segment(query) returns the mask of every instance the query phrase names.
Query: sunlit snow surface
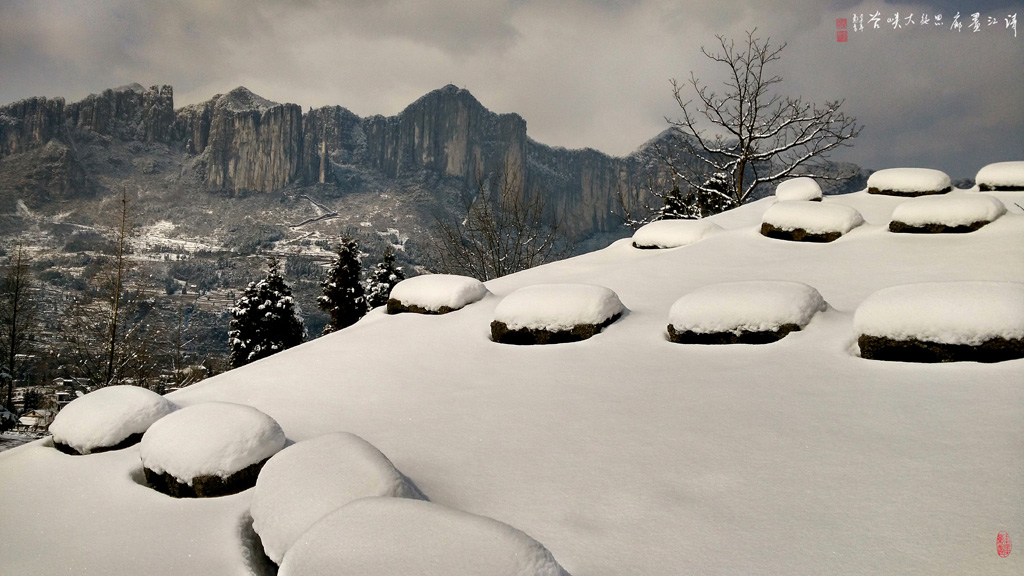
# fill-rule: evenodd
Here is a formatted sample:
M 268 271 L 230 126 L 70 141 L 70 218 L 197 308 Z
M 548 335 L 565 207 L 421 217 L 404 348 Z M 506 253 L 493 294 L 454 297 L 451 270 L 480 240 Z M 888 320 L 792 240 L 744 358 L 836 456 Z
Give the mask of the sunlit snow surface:
M 616 294 L 606 287 L 588 284 L 538 284 L 521 288 L 504 297 L 494 310 L 494 320 L 505 323 L 510 330 L 535 329 L 554 331 L 568 330 L 578 325 L 598 325 L 623 312 L 624 306 Z
M 826 304 L 817 290 L 805 284 L 785 281 L 744 281 L 708 285 L 688 293 L 674 303 L 669 312 L 669 322 L 676 330 L 704 333 L 747 331 L 774 331 L 787 324 L 794 324 L 801 328 L 805 327 L 815 314 L 826 309 Z
M 971 234 L 892 234 L 886 228 L 901 198 L 860 193 L 826 198 L 824 203 L 854 207 L 867 222 L 828 245 L 778 241 L 759 235 L 762 216 L 774 197 L 713 217 L 725 230 L 676 250 L 636 250 L 628 238 L 600 251 L 486 283 L 492 294 L 454 314 L 435 316 L 373 312 L 354 326 L 168 395 L 182 406 L 215 400 L 249 404 L 271 415 L 294 442 L 336 431 L 353 432 L 373 444 L 436 504 L 504 522 L 536 539 L 573 576 L 704 574 L 1013 575 L 1024 574 L 1024 553 L 999 558 L 995 543 L 1000 531 L 1024 543 L 1024 362 L 932 364 L 871 361 L 857 356 L 854 312 L 869 295 L 894 285 L 941 281 L 1024 282 L 1024 223 L 1019 192 L 991 193 L 1010 209 L 1005 216 Z M 222 498 L 174 500 L 140 484 L 139 447 L 89 456 L 61 455 L 46 440 L 0 453 L 0 574 L 84 573 L 125 575 L 250 574 L 251 490 Z M 804 327 L 772 345 L 675 345 L 665 336 L 669 309 L 681 296 L 711 283 L 783 279 L 813 286 L 831 306 Z M 543 346 L 508 346 L 490 341 L 489 324 L 502 297 L 521 287 L 542 283 L 584 283 L 608 287 L 630 308 L 622 318 L 585 342 Z

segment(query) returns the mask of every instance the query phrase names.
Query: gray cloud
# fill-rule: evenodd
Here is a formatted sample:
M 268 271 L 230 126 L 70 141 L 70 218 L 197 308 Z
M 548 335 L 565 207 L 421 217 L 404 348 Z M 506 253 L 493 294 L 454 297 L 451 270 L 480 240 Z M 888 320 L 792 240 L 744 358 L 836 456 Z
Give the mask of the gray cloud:
M 725 0 L 713 3 L 684 0 L 223 0 L 137 1 L 127 0 L 0 0 L 0 103 L 35 95 L 64 96 L 71 100 L 129 82 L 174 84 L 177 105 L 200 101 L 241 84 L 270 99 L 312 106 L 340 104 L 359 114 L 394 114 L 424 93 L 450 82 L 470 89 L 489 109 L 523 114 L 535 139 L 554 145 L 595 148 L 614 154 L 626 154 L 665 127 L 664 117 L 678 114 L 667 80 L 695 75 L 712 82 L 721 75 L 700 53 L 700 46 L 713 46 L 715 33 L 739 39 L 748 28 L 789 45 L 777 71 L 787 79 L 781 88 L 818 102 L 845 97 L 845 107 L 867 126 L 854 147 L 834 156 L 877 168 L 920 164 L 942 169 L 954 176 L 970 176 L 986 162 L 1022 158 L 1024 37 L 1000 26 L 988 26 L 976 33 L 933 27 L 849 31 L 849 42 L 837 43 L 835 19 L 878 10 L 884 16 L 942 12 L 950 19 L 956 0 L 916 3 L 899 1 Z M 961 11 L 1002 18 L 1015 3 L 995 0 L 965 4 Z

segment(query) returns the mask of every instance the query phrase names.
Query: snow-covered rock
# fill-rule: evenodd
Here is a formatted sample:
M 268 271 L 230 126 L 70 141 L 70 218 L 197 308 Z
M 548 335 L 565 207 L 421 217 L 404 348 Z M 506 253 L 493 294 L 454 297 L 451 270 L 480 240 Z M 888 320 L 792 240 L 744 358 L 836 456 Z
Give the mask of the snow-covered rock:
M 444 313 L 460 309 L 467 305 L 478 301 L 488 294 L 487 288 L 477 279 L 465 276 L 442 274 L 429 274 L 406 279 L 398 283 L 392 290 L 388 304 L 388 313 L 399 311 L 422 311 L 430 313 Z
M 638 248 L 672 248 L 684 246 L 698 242 L 708 235 L 723 230 L 720 226 L 708 220 L 669 219 L 652 222 L 636 230 L 632 237 L 633 245 Z
M 957 282 L 933 282 L 899 285 L 883 289 L 868 296 L 857 309 L 854 318 L 854 327 L 858 334 L 901 340 L 916 340 L 939 343 L 978 346 L 993 338 L 1014 339 L 1024 338 L 1024 284 L 1011 282 L 961 281 Z
M 813 201 L 822 199 L 822 191 L 819 185 L 814 179 L 807 177 L 795 177 L 782 182 L 777 185 L 775 194 L 777 201 Z
M 1006 207 L 997 199 L 991 196 L 982 194 L 949 194 L 938 196 L 924 196 L 912 199 L 897 205 L 893 210 L 890 231 L 913 231 L 931 226 L 939 227 L 938 231 L 968 231 L 995 220 L 1006 212 Z
M 983 167 L 977 174 L 975 180 L 980 190 L 1024 190 L 1024 161 L 1011 161 L 990 164 Z
M 286 554 L 280 570 L 280 576 L 393 576 L 397 575 L 442 576 L 569 576 L 544 546 L 523 532 L 498 521 L 423 501 L 392 498 L 365 498 L 351 503 L 324 517 L 305 533 Z
M 286 448 L 272 457 L 261 470 L 254 490 L 250 510 L 253 520 L 253 528 L 259 536 L 268 557 L 279 565 L 285 554 L 295 541 L 320 518 L 354 500 L 372 496 L 424 499 L 422 494 L 380 451 L 360 437 L 350 433 L 336 432 L 300 442 Z
M 945 193 L 952 189 L 950 177 L 943 172 L 938 170 L 922 168 L 893 168 L 877 171 L 869 176 L 867 184 L 869 193 L 880 194 L 910 196 Z
M 826 309 L 827 305 L 817 289 L 803 283 L 787 281 L 741 281 L 707 285 L 690 292 L 677 300 L 672 306 L 669 313 L 669 333 L 672 340 L 683 342 L 689 341 L 686 335 L 693 336 L 695 344 L 703 341 L 698 335 L 732 334 L 738 337 L 746 333 L 776 333 L 776 337 L 764 341 L 773 341 L 786 335 L 789 331 L 801 329 L 807 325 L 815 314 Z M 756 336 L 750 343 L 760 342 Z M 731 340 L 739 343 L 745 340 Z
M 863 218 L 857 210 L 847 206 L 836 204 L 799 201 L 784 201 L 771 206 L 763 213 L 761 233 L 766 236 L 788 239 L 801 240 L 807 234 L 809 240 L 830 241 L 835 239 L 863 223 Z
M 616 293 L 606 287 L 586 284 L 539 284 L 521 288 L 504 297 L 494 310 L 494 321 L 503 322 L 510 330 L 525 329 L 536 329 L 553 331 L 568 330 L 579 325 L 599 325 L 623 313 L 624 307 Z
M 49 428 L 55 445 L 59 447 L 68 447 L 80 454 L 87 454 L 137 442 L 142 434 L 156 421 L 176 410 L 176 405 L 165 398 L 147 389 L 135 386 L 119 385 L 102 388 L 80 397 L 71 402 L 56 415 Z
M 155 422 L 143 436 L 140 449 L 141 460 L 149 479 L 151 473 L 157 475 L 168 475 L 182 484 L 192 487 L 196 478 L 211 477 L 226 479 L 241 471 L 264 461 L 284 447 L 286 440 L 284 433 L 276 421 L 266 414 L 250 406 L 225 402 L 207 402 L 183 408 Z M 252 474 L 254 484 L 257 475 Z

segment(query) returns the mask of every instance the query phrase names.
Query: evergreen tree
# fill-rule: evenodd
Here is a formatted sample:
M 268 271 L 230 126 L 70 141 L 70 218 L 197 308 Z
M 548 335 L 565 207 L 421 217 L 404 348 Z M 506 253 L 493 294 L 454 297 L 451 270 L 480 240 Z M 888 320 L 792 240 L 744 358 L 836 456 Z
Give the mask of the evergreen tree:
M 660 220 L 693 218 L 691 206 L 687 203 L 688 198 L 684 197 L 678 186 L 674 185 L 671 191 L 667 194 L 663 196 L 663 205 L 659 211 L 658 218 Z
M 405 278 L 402 268 L 396 265 L 395 250 L 389 245 L 384 252 L 382 261 L 378 263 L 368 277 L 366 282 L 367 304 L 370 309 L 387 304 L 391 291 L 396 284 Z
M 232 367 L 238 367 L 273 354 L 301 343 L 305 336 L 305 330 L 297 314 L 290 288 L 279 271 L 278 261 L 272 257 L 268 263 L 268 269 L 266 277 L 256 282 L 251 282 L 232 308 L 229 332 L 230 362 Z
M 330 320 L 323 330 L 325 335 L 352 325 L 366 313 L 366 301 L 363 287 L 360 281 L 361 267 L 357 240 L 345 235 L 336 250 L 337 256 L 330 266 L 326 278 L 320 283 L 324 293 L 318 298 L 318 306 L 329 314 Z

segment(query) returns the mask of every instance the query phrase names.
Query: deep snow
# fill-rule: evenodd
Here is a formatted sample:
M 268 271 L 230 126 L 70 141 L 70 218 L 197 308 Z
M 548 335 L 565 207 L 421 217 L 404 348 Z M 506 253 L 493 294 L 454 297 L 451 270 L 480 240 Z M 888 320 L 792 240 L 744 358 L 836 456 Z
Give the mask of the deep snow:
M 721 227 L 708 220 L 671 219 L 656 221 L 645 225 L 635 231 L 632 237 L 633 243 L 640 248 L 675 248 L 692 244 L 701 240 L 708 235 L 721 231 Z
M 334 431 L 351 431 L 375 445 L 435 503 L 512 525 L 542 543 L 573 576 L 680 574 L 957 574 L 1018 575 L 1024 572 L 1024 553 L 999 558 L 995 537 L 1004 531 L 1021 543 L 1024 528 L 1024 359 L 997 363 L 906 364 L 858 358 L 853 313 L 868 296 L 891 286 L 931 281 L 1024 281 L 1024 221 L 1018 192 L 994 193 L 1010 212 L 974 233 L 958 235 L 891 234 L 886 230 L 894 207 L 907 199 L 859 193 L 824 200 L 858 210 L 867 222 L 828 245 L 775 241 L 758 234 L 762 216 L 775 199 L 767 198 L 712 218 L 724 230 L 680 249 L 643 251 L 624 240 L 600 251 L 486 283 L 492 294 L 452 315 L 436 316 L 374 312 L 351 327 L 168 395 L 179 406 L 224 400 L 254 406 L 277 419 L 290 440 L 298 442 Z M 139 447 L 88 456 L 62 455 L 45 440 L 0 453 L 0 574 L 84 574 L 253 574 L 251 490 L 222 498 L 176 500 L 142 486 Z M 701 286 L 742 280 L 789 280 L 815 287 L 830 305 L 802 330 L 768 346 L 681 346 L 668 341 L 664 331 L 671 303 Z M 520 287 L 542 283 L 585 283 L 605 286 L 619 295 L 630 312 L 596 337 L 582 342 L 534 347 L 505 346 L 490 341 L 488 326 L 501 299 Z
M 817 313 L 828 307 L 817 290 L 802 282 L 776 281 L 747 281 L 713 284 L 702 287 L 683 296 L 673 304 L 669 312 L 668 321 L 676 330 L 700 333 L 751 331 L 756 332 L 776 330 L 786 324 L 794 324 L 803 329 Z
M 822 234 L 837 232 L 844 234 L 863 223 L 863 217 L 854 209 L 840 204 L 799 201 L 780 201 L 768 208 L 763 214 L 763 222 L 783 230 L 791 230 L 802 229 L 810 233 Z
M 1024 161 L 1012 161 L 995 163 L 984 166 L 977 174 L 975 179 L 977 185 L 986 184 L 992 186 L 1005 186 L 1024 187 Z
M 494 310 L 494 320 L 505 323 L 510 330 L 531 329 L 558 331 L 569 330 L 578 325 L 599 325 L 624 311 L 624 306 L 615 292 L 601 285 L 575 284 L 540 284 L 523 287 L 504 297 Z
M 435 274 L 418 276 L 404 280 L 395 285 L 391 293 L 390 298 L 398 301 L 407 306 L 416 306 L 435 312 L 446 307 L 452 310 L 457 310 L 484 297 L 488 292 L 484 284 L 476 279 L 464 276 L 443 274 Z

